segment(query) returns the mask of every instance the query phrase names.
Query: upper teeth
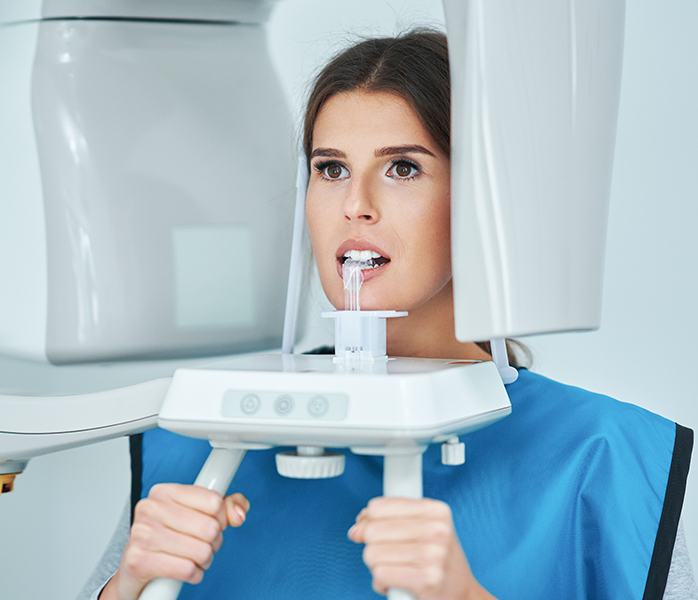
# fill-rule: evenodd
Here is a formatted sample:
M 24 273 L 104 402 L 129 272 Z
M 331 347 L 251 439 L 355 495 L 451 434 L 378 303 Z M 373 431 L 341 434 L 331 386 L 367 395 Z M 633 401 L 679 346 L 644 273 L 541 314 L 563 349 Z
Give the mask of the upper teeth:
M 382 257 L 379 253 L 369 250 L 350 250 L 344 253 L 344 257 L 350 259 L 354 261 L 367 261 L 370 259 L 374 259 Z

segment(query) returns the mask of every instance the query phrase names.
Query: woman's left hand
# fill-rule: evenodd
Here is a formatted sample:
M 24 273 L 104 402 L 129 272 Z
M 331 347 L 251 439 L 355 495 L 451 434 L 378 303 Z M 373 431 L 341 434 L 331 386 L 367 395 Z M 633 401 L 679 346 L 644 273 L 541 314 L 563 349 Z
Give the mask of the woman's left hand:
M 356 523 L 349 529 L 348 536 L 353 542 L 365 544 L 363 559 L 373 576 L 373 588 L 377 593 L 385 595 L 389 588 L 399 588 L 410 592 L 421 600 L 468 600 L 476 598 L 492 598 L 477 581 L 472 574 L 467 560 L 456 534 L 449 505 L 433 499 L 415 499 L 391 497 L 378 497 L 372 499 L 356 518 Z

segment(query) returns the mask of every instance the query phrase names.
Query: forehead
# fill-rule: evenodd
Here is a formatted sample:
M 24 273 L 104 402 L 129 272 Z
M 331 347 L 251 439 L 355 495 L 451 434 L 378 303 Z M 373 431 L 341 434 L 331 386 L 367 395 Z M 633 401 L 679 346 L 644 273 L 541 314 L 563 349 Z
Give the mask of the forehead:
M 336 94 L 326 101 L 318 114 L 313 131 L 313 147 L 332 147 L 344 150 L 346 146 L 367 145 L 373 151 L 374 147 L 412 143 L 434 148 L 432 139 L 420 121 L 417 114 L 407 101 L 398 95 L 385 92 L 352 91 Z

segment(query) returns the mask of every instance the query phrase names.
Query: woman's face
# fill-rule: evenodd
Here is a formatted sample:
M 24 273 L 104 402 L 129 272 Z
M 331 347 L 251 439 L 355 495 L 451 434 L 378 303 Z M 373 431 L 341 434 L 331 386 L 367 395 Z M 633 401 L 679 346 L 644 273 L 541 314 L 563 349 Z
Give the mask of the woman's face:
M 335 95 L 325 103 L 318 116 L 314 128 L 306 211 L 313 251 L 324 291 L 337 310 L 345 307 L 342 268 L 345 253 L 351 250 L 373 250 L 389 261 L 373 269 L 364 271 L 364 281 L 361 291 L 361 308 L 368 310 L 415 310 L 437 294 L 451 280 L 450 245 L 450 161 L 439 149 L 407 102 L 396 95 L 380 92 L 354 91 Z

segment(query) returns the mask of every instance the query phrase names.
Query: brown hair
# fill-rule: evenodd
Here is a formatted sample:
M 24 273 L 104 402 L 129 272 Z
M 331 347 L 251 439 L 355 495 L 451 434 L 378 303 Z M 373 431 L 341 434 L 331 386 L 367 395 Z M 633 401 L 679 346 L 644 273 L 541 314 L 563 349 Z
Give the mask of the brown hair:
M 394 93 L 409 103 L 425 128 L 439 148 L 446 156 L 450 156 L 450 82 L 447 37 L 442 32 L 430 29 L 418 28 L 394 37 L 366 39 L 338 53 L 322 69 L 314 80 L 306 106 L 303 125 L 303 148 L 309 165 L 314 127 L 318 115 L 327 99 L 339 93 L 360 90 Z M 532 361 L 530 350 L 521 342 L 507 339 L 507 350 L 510 364 L 517 367 L 529 366 Z M 481 349 L 491 354 L 489 342 L 476 342 Z M 524 355 L 525 361 L 520 361 L 515 350 L 519 350 Z

